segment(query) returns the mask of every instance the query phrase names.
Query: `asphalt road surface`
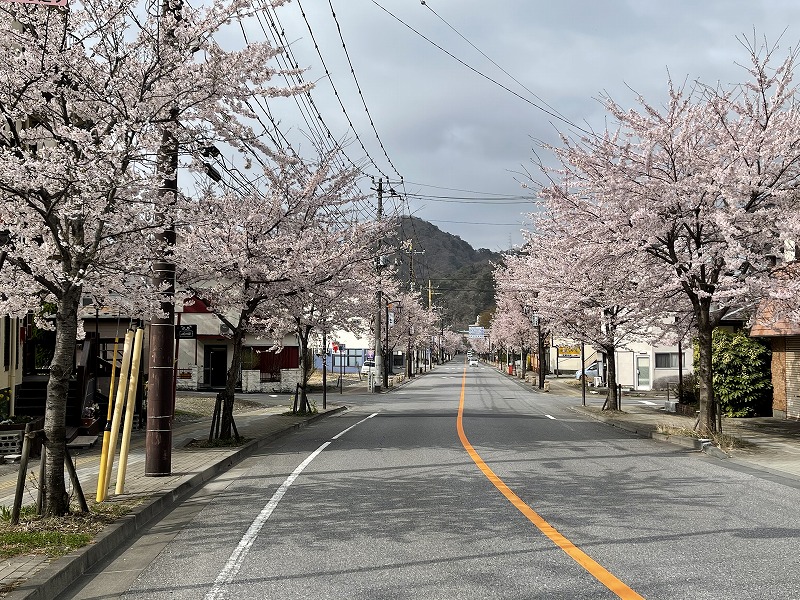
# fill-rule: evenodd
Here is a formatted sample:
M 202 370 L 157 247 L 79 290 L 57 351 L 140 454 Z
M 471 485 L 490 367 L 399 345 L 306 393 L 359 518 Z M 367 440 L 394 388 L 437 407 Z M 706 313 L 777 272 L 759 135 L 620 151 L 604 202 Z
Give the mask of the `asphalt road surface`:
M 62 599 L 348 599 L 380 600 L 421 599 L 657 599 L 800 599 L 798 553 L 800 490 L 727 466 L 725 462 L 634 435 L 582 417 L 568 409 L 577 399 L 537 393 L 483 365 L 470 368 L 456 360 L 388 394 L 351 398 L 351 409 L 282 439 L 208 485 L 125 549 L 73 586 Z

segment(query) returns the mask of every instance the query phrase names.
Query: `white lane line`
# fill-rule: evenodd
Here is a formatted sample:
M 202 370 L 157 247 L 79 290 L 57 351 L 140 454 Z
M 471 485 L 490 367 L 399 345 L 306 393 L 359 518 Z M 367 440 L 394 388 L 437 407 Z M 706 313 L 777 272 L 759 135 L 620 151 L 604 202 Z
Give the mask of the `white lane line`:
M 652 406 L 656 406 L 657 404 L 657 403 L 645 400 L 640 400 L 637 402 L 647 405 Z
M 204 596 L 204 600 L 219 600 L 225 597 L 226 587 L 235 578 L 260 531 L 288 489 L 310 463 L 326 448 L 330 445 L 332 441 L 326 441 L 311 454 L 288 476 L 254 520 L 234 550 L 211 588 Z M 358 425 L 379 414 L 374 413 L 334 436 L 332 440 L 337 439 Z
M 546 417 L 552 420 L 556 420 L 556 418 L 548 414 L 545 414 Z
M 336 440 L 357 426 L 374 417 L 379 413 L 374 413 L 342 431 L 331 438 L 332 440 Z

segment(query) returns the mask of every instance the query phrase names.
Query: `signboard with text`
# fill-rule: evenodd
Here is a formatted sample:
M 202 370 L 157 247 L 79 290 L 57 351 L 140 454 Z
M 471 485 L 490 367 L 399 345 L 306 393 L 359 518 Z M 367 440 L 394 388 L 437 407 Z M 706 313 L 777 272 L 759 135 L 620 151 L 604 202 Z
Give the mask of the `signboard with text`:
M 471 325 L 469 328 L 468 338 L 485 338 L 485 328 L 481 326 Z
M 565 345 L 563 346 L 558 346 L 558 353 L 559 357 L 580 357 L 580 345 Z
M 197 335 L 197 324 L 183 324 L 181 325 L 176 325 L 175 330 L 175 339 L 196 339 Z

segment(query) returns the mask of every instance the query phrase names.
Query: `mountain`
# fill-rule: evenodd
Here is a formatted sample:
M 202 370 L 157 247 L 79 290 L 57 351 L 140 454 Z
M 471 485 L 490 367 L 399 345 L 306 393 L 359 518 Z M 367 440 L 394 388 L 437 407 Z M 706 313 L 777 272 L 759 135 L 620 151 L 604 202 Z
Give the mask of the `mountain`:
M 397 259 L 398 275 L 405 284 L 413 280 L 415 288 L 423 292 L 426 297 L 430 280 L 433 304 L 444 308 L 445 328 L 463 329 L 476 322 L 476 317 L 494 309 L 494 284 L 492 276 L 492 264 L 502 260 L 502 255 L 483 248 L 477 250 L 458 236 L 443 231 L 431 223 L 415 217 L 404 216 L 398 224 L 396 242 L 406 250 L 398 253 Z M 488 320 L 485 315 L 480 324 L 488 325 Z

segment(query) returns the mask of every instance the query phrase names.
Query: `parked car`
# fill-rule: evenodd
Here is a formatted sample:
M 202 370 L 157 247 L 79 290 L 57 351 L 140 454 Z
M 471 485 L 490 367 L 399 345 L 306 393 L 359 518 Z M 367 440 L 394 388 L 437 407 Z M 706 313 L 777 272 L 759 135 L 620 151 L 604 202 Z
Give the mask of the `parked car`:
M 375 367 L 375 363 L 373 359 L 365 360 L 361 368 L 361 375 L 369 375 L 373 371 Z
M 575 379 L 580 379 L 583 373 L 589 379 L 600 376 L 600 366 L 598 362 L 594 362 L 589 366 L 582 371 L 577 371 L 575 375 Z

